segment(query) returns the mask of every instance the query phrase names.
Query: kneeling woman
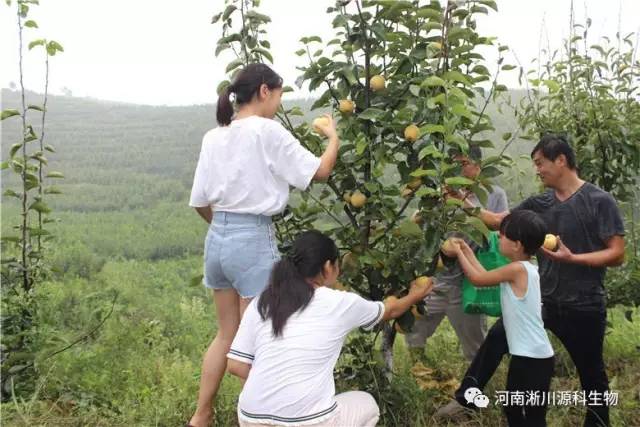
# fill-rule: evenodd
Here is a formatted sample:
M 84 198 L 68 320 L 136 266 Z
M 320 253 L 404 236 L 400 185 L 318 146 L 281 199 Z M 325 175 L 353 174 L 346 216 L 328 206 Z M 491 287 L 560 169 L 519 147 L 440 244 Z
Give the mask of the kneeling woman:
M 317 231 L 307 231 L 298 236 L 293 245 L 292 252 L 274 266 L 268 286 L 247 308 L 228 355 L 228 372 L 247 380 L 239 398 L 238 415 L 241 426 L 272 425 L 375 426 L 379 417 L 378 407 L 372 396 L 365 392 L 353 391 L 335 395 L 333 371 L 346 336 L 351 330 L 358 328 L 371 329 L 380 321 L 398 317 L 430 292 L 432 286 L 420 287 L 413 282 L 406 297 L 384 303 L 368 301 L 354 293 L 331 289 L 339 274 L 338 249 L 330 238 Z

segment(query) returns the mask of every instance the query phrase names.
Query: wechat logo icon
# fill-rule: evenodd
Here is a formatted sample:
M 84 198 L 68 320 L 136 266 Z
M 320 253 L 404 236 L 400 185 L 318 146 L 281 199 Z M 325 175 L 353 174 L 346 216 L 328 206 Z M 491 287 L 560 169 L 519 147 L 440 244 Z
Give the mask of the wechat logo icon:
M 472 403 L 479 408 L 487 408 L 489 404 L 489 398 L 483 394 L 481 390 L 475 387 L 470 387 L 465 391 L 464 396 L 467 403 L 472 404 Z

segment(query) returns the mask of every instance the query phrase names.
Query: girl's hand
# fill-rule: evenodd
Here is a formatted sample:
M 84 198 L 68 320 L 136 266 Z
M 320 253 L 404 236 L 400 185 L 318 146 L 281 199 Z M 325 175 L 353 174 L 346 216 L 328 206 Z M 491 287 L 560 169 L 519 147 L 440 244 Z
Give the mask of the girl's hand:
M 337 137 L 336 124 L 331 114 L 325 114 L 322 116 L 328 119 L 328 123 L 326 125 L 324 124 L 318 124 L 317 126 L 328 139 L 338 138 Z
M 472 249 L 466 241 L 462 239 L 460 239 L 460 242 L 459 242 L 461 250 L 466 254 L 470 253 L 474 253 Z
M 429 277 L 422 277 L 414 280 L 410 283 L 410 287 L 408 293 L 409 296 L 416 301 L 419 301 L 425 298 L 432 291 L 433 287 L 433 279 Z

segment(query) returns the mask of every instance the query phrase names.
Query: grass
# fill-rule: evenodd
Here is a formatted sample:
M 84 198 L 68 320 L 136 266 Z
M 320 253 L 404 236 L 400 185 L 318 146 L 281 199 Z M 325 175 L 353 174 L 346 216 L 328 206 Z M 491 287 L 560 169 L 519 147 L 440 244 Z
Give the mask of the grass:
M 200 268 L 199 256 L 166 261 L 107 261 L 101 271 L 90 279 L 79 278 L 45 284 L 39 288 L 40 305 L 38 340 L 39 376 L 35 390 L 29 399 L 15 399 L 2 405 L 2 423 L 7 426 L 181 426 L 189 417 L 195 406 L 201 357 L 215 331 L 215 317 L 209 295 L 199 286 L 190 286 L 190 278 Z M 421 391 L 411 371 L 412 365 L 403 339 L 396 339 L 393 389 L 401 408 L 385 416 L 380 425 L 395 425 L 442 426 L 431 419 L 434 411 L 448 401 L 451 391 L 467 366 L 452 328 L 445 320 L 428 343 L 424 364 L 433 369 L 431 388 Z M 637 386 L 640 382 L 640 361 L 638 343 L 640 332 L 640 309 L 632 310 L 632 322 L 625 317 L 626 307 L 610 310 L 610 328 L 606 336 L 605 355 L 612 389 L 619 392 L 619 404 L 611 410 L 613 426 L 640 426 L 640 405 Z M 218 426 L 236 425 L 236 403 L 240 385 L 235 378 L 226 376 L 216 406 Z M 550 407 L 547 419 L 550 426 L 581 426 L 584 407 Z M 559 359 L 567 368 L 552 381 L 552 390 L 578 390 L 579 385 L 572 365 L 563 349 L 555 343 Z M 117 297 L 111 317 L 99 331 L 75 347 L 50 359 L 44 359 L 47 355 L 91 329 L 109 310 L 116 292 Z M 507 425 L 498 406 L 482 409 L 470 425 L 497 427 Z M 485 391 L 490 398 L 504 387 L 507 363 L 503 363 Z

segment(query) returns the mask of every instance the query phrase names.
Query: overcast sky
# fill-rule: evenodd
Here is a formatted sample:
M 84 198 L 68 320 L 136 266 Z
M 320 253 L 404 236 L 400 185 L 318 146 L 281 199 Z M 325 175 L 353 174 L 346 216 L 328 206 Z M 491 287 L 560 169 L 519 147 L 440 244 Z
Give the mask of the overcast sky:
M 209 103 L 215 102 L 215 88 L 224 77 L 224 68 L 229 61 L 228 57 L 216 58 L 213 53 L 222 28 L 210 24 L 210 18 L 224 7 L 222 0 L 41 0 L 31 16 L 41 28 L 26 30 L 27 41 L 44 36 L 56 40 L 64 46 L 66 52 L 52 59 L 50 90 L 57 94 L 66 86 L 74 95 L 136 103 L 178 105 Z M 525 65 L 538 55 L 541 36 L 545 47 L 548 39 L 552 47 L 558 47 L 568 32 L 569 0 L 498 0 L 499 13 L 494 13 L 478 22 L 480 34 L 497 36 L 500 42 L 509 45 Z M 294 53 L 300 47 L 299 38 L 306 35 L 319 35 L 326 40 L 332 37 L 331 18 L 325 10 L 334 0 L 262 0 L 260 11 L 270 16 L 273 21 L 267 28 L 275 61 L 274 67 L 291 86 L 299 73 L 295 67 L 304 64 Z M 575 0 L 577 21 L 584 20 L 585 12 L 593 19 L 592 31 L 593 41 L 604 35 L 614 38 L 619 26 L 624 34 L 638 31 L 640 26 L 640 0 Z M 18 79 L 18 49 L 16 16 L 3 2 L 0 6 L 0 49 L 3 59 L 0 71 L 0 83 L 4 88 Z M 27 53 L 25 84 L 30 89 L 41 91 L 43 86 L 42 54 Z M 502 81 L 509 86 L 517 86 L 516 73 Z M 304 91 L 288 97 L 305 96 Z

